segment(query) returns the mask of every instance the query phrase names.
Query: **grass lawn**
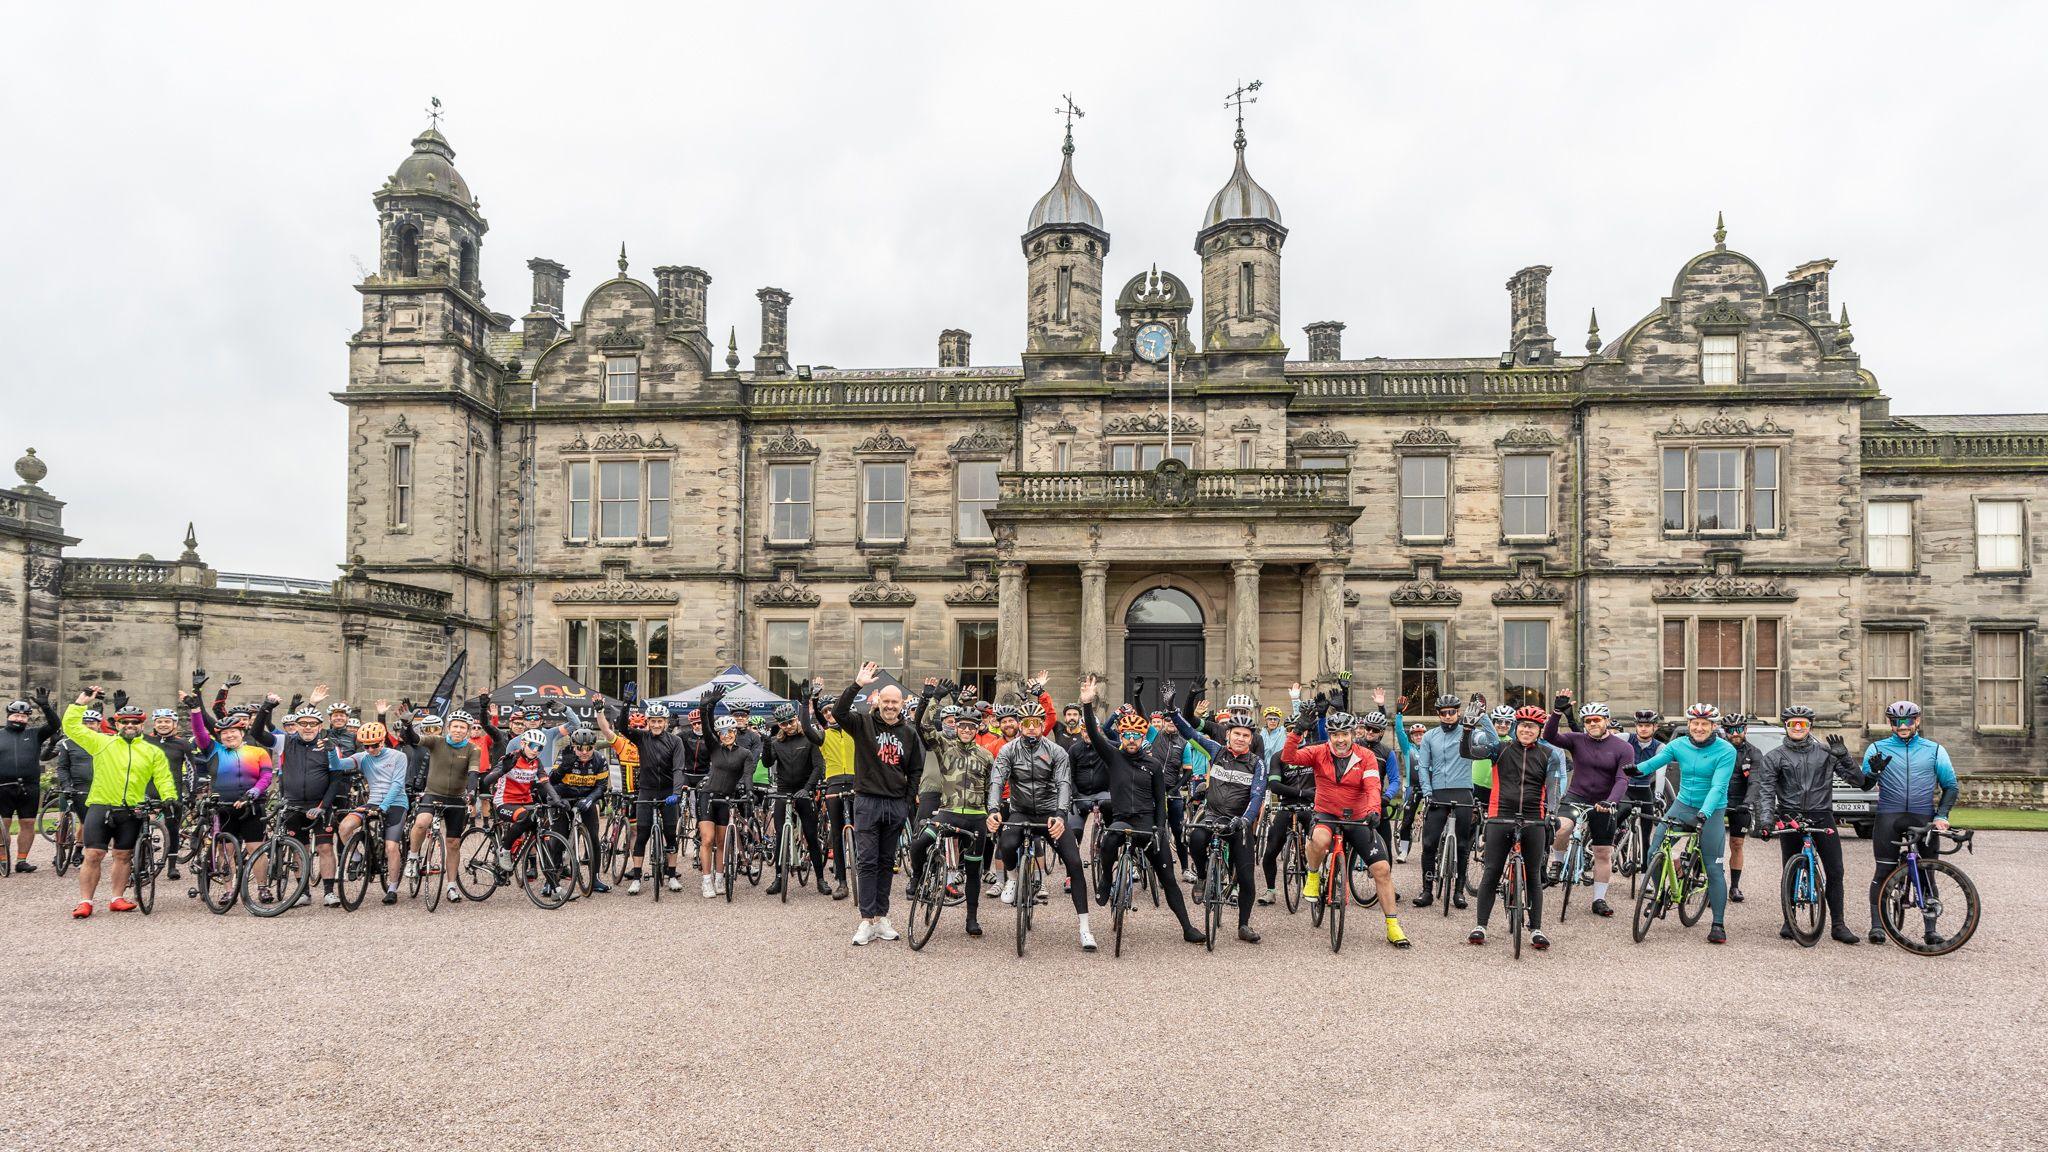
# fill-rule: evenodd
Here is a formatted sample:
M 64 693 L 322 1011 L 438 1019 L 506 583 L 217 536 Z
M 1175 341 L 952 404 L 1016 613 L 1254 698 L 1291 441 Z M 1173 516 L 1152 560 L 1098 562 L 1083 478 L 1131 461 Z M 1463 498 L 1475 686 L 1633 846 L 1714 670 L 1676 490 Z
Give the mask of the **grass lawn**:
M 2048 830 L 2048 811 L 2012 809 L 1993 809 L 1956 807 L 1951 811 L 1951 822 L 1955 827 L 1994 830 Z

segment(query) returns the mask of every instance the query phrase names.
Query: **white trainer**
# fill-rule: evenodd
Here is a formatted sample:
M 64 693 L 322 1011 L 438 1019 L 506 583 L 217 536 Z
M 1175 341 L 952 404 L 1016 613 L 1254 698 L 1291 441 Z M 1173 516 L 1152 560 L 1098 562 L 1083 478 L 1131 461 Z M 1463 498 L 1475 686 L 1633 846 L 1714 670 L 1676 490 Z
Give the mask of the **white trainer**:
M 878 919 L 875 923 L 875 938 L 885 941 L 894 941 L 901 938 L 886 916 Z
M 1098 946 L 1087 922 L 1083 920 L 1079 926 L 1080 941 L 1084 952 L 1095 952 Z
M 1000 902 L 1006 905 L 1014 905 L 1016 893 L 1016 881 L 1013 877 L 1006 880 L 1000 895 Z
M 872 921 L 862 920 L 851 941 L 854 946 L 864 946 L 870 943 L 875 937 L 875 930 Z
M 701 891 L 703 898 L 710 899 L 715 897 L 717 893 L 713 876 L 707 873 L 702 876 Z
M 630 881 L 627 890 L 629 896 L 640 894 L 642 883 L 640 879 L 636 877 Z

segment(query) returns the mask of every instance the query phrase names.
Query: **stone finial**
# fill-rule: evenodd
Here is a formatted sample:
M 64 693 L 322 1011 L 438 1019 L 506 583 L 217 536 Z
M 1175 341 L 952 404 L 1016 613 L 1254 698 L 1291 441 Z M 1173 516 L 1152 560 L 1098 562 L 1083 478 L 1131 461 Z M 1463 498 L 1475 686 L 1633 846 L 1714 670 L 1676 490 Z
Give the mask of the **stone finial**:
M 1591 355 L 1598 355 L 1601 345 L 1597 316 L 1597 308 L 1590 309 L 1588 336 L 1586 344 L 1586 351 Z
M 26 449 L 25 455 L 17 460 L 14 466 L 17 476 L 23 480 L 26 488 L 33 490 L 38 489 L 39 482 L 47 475 L 47 465 L 38 457 L 33 447 Z
M 1727 233 L 1723 213 L 1717 211 L 1717 221 L 1714 235 L 1716 251 L 1726 250 L 1726 239 Z
M 200 558 L 196 551 L 197 544 L 195 527 L 193 522 L 188 521 L 188 526 L 183 542 L 184 549 L 179 558 L 179 563 L 190 564 L 197 564 L 201 562 Z
M 737 350 L 736 327 L 729 328 L 729 338 L 727 354 L 725 360 L 728 371 L 737 371 L 740 363 L 740 358 Z
M 1835 335 L 1835 343 L 1837 351 L 1846 351 L 1851 348 L 1854 338 L 1850 328 L 1850 317 L 1845 303 L 1841 309 L 1841 319 Z
M 617 263 L 618 270 L 621 277 L 625 276 L 628 269 L 628 262 L 625 243 L 622 241 Z

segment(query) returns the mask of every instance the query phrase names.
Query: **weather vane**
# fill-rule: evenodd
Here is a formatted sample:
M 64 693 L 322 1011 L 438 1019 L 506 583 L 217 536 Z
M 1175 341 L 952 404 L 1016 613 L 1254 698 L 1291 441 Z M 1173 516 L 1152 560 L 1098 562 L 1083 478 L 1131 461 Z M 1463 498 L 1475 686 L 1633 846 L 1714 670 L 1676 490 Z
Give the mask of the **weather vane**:
M 1247 84 L 1241 82 L 1237 88 L 1231 92 L 1226 100 L 1226 107 L 1234 107 L 1236 112 L 1236 127 L 1238 138 L 1243 140 L 1243 106 L 1248 103 L 1256 103 L 1257 97 L 1248 95 L 1261 89 L 1261 81 L 1256 79 Z
M 1064 148 L 1067 152 L 1072 152 L 1072 123 L 1075 118 L 1085 117 L 1085 112 L 1077 107 L 1069 93 L 1062 96 L 1064 106 L 1055 108 L 1055 113 L 1065 118 L 1066 135 Z
M 438 125 L 443 115 L 440 101 L 437 96 L 430 97 L 430 104 L 427 110 L 430 118 L 430 127 L 434 130 L 438 130 Z

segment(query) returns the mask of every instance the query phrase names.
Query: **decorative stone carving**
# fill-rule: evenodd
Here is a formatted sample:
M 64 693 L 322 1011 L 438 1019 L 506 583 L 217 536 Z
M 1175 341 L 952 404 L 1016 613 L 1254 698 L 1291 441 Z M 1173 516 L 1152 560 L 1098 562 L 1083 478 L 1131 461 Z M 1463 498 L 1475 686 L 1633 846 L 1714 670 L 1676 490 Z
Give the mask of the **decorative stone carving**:
M 949 453 L 956 457 L 981 456 L 981 457 L 1006 455 L 1011 449 L 1010 439 L 997 433 L 976 429 L 954 441 L 949 447 Z
M 1447 448 L 1459 446 L 1460 441 L 1442 428 L 1434 425 L 1423 425 L 1405 432 L 1396 442 L 1397 447 L 1410 448 L 1422 447 L 1429 448 Z
M 636 432 L 621 431 L 599 436 L 592 446 L 593 451 L 665 451 L 675 449 L 658 430 L 649 439 Z
M 1748 327 L 1751 321 L 1729 301 L 1723 300 L 1715 302 L 1697 316 L 1694 323 L 1696 327 L 1702 330 L 1738 330 Z
M 608 351 L 623 350 L 635 350 L 643 347 L 643 342 L 640 338 L 621 329 L 617 329 L 598 336 L 594 343 L 597 348 Z
M 1532 424 L 1511 429 L 1497 441 L 1498 446 L 1505 448 L 1544 448 L 1555 447 L 1559 442 L 1557 437 L 1548 429 L 1541 426 Z
M 1362 601 L 1360 594 L 1354 590 L 1347 588 L 1343 592 L 1343 604 L 1347 609 L 1359 607 Z
M 27 579 L 29 587 L 34 590 L 44 592 L 54 591 L 59 585 L 64 568 L 63 562 L 56 557 L 44 556 L 30 556 L 27 565 Z
M 917 596 L 909 589 L 895 582 L 893 566 L 876 564 L 871 570 L 871 580 L 849 593 L 848 603 L 857 606 L 895 605 L 902 606 L 914 605 Z
M 769 607 L 814 608 L 822 602 L 817 593 L 807 586 L 798 582 L 798 568 L 794 565 L 778 567 L 778 579 L 754 592 L 753 603 L 758 606 Z
M 1744 578 L 1740 574 L 1742 558 L 1739 552 L 1715 550 L 1708 553 L 1709 571 L 1701 576 L 1663 581 L 1653 589 L 1652 599 L 1661 602 L 1685 601 L 1722 603 L 1793 602 L 1798 596 L 1777 577 Z
M 574 452 L 586 452 L 590 450 L 590 444 L 579 429 L 574 439 L 561 445 L 558 450 L 565 453 Z
M 409 424 L 406 413 L 400 413 L 395 421 L 386 427 L 384 433 L 385 437 L 411 437 L 416 438 L 419 434 L 417 430 Z
M 1324 424 L 1303 433 L 1295 442 L 1296 449 L 1327 449 L 1350 450 L 1356 448 L 1356 441 L 1340 430 L 1334 429 Z
M 888 455 L 910 455 L 913 451 L 912 446 L 902 437 L 891 430 L 885 428 L 860 442 L 856 447 L 855 452 L 861 454 Z
M 35 448 L 27 448 L 25 454 L 15 462 L 15 471 L 28 490 L 37 490 L 41 480 L 47 476 L 47 464 L 37 457 Z
M 1414 577 L 1390 592 L 1390 603 L 1396 606 L 1456 606 L 1462 603 L 1462 593 L 1455 588 L 1439 582 L 1436 562 L 1419 560 L 1415 562 Z
M 1053 436 L 1073 436 L 1077 434 L 1078 430 L 1075 425 L 1063 418 L 1049 429 L 1049 434 Z
M 554 594 L 553 601 L 558 604 L 675 604 L 680 599 L 675 592 L 661 587 L 639 583 L 627 577 L 624 562 L 612 561 L 602 564 L 602 579 L 599 583 L 565 589 Z
M 1715 416 L 1705 418 L 1692 425 L 1687 425 L 1681 417 L 1675 417 L 1663 435 L 1670 436 L 1718 436 L 1785 435 L 1789 432 L 1774 422 L 1768 415 L 1753 426 L 1745 417 Z
M 1263 425 L 1255 418 L 1249 415 L 1232 427 L 1231 431 L 1235 434 L 1255 434 L 1263 431 Z
M 764 457 L 787 458 L 796 457 L 815 458 L 820 454 L 816 444 L 808 439 L 795 433 L 793 428 L 785 427 L 777 435 L 762 442 L 758 450 Z
M 1113 418 L 1104 423 L 1103 433 L 1106 437 L 1155 434 L 1165 434 L 1168 430 L 1168 422 L 1165 414 L 1154 408 L 1145 414 Z M 1173 433 L 1192 435 L 1199 432 L 1199 425 L 1193 420 L 1175 413 L 1172 423 Z
M 1492 601 L 1497 605 L 1550 605 L 1563 603 L 1566 596 L 1564 586 L 1542 579 L 1543 561 L 1539 558 L 1523 558 L 1516 561 L 1517 577 L 1492 594 Z
M 977 606 L 994 605 L 999 602 L 997 585 L 987 580 L 985 568 L 981 573 L 970 572 L 970 581 L 949 591 L 944 598 L 947 604 L 953 606 Z

